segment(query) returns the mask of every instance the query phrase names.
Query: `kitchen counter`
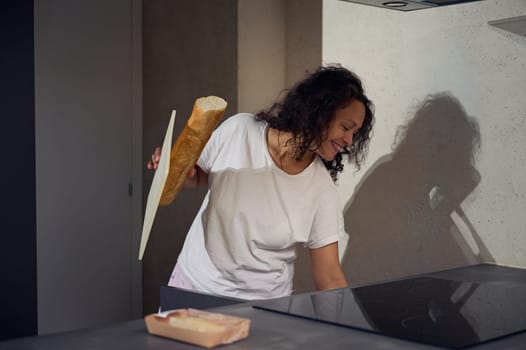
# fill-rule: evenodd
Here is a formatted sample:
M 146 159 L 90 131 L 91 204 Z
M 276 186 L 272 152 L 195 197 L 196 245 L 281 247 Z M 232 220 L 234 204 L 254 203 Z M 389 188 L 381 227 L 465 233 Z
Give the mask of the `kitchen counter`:
M 223 313 L 252 319 L 249 338 L 220 348 L 225 350 L 238 349 L 341 349 L 345 348 L 364 349 L 439 349 L 432 346 L 389 337 L 367 332 L 253 308 L 250 302 L 219 307 L 211 310 Z M 5 350 L 33 349 L 37 350 L 74 349 L 129 350 L 200 349 L 194 346 L 159 337 L 148 335 L 143 320 L 137 320 L 113 325 L 103 328 L 82 330 L 43 336 L 23 338 L 0 342 L 0 349 Z M 439 277 L 468 282 L 505 284 L 526 284 L 526 270 L 485 264 L 422 275 L 422 276 Z M 510 336 L 488 342 L 472 348 L 477 350 L 502 349 L 514 350 L 526 349 L 526 331 Z

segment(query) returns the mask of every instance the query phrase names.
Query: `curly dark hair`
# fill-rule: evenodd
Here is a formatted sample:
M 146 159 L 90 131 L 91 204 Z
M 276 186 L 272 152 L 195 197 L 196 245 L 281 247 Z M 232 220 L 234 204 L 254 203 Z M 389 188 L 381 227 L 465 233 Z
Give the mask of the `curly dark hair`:
M 329 65 L 320 67 L 290 89 L 282 100 L 275 103 L 269 108 L 256 113 L 256 119 L 268 122 L 270 127 L 278 130 L 292 133 L 293 137 L 290 141 L 296 159 L 300 160 L 307 151 L 318 149 L 324 139 L 331 121 L 334 117 L 337 110 L 347 107 L 353 99 L 359 100 L 364 104 L 366 112 L 363 125 L 354 136 L 352 144 L 347 147 L 335 156 L 331 161 L 323 160 L 333 180 L 336 181 L 339 172 L 343 171 L 344 165 L 342 161 L 344 155 L 359 170 L 362 162 L 366 155 L 374 121 L 373 104 L 366 96 L 360 78 L 352 72 L 338 65 Z

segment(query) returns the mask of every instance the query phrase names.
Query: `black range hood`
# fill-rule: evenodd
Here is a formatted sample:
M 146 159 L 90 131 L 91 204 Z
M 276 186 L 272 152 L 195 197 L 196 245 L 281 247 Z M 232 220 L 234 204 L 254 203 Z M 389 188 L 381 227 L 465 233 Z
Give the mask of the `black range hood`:
M 373 6 L 380 7 L 393 10 L 404 11 L 410 11 L 423 9 L 427 9 L 469 2 L 480 1 L 482 0 L 340 0 L 343 1 Z

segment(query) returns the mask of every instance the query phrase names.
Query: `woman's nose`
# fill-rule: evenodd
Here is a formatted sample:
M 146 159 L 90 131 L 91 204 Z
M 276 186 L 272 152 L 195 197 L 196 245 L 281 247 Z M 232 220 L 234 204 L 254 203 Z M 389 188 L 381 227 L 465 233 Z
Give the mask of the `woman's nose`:
M 343 139 L 346 144 L 345 146 L 351 145 L 353 140 L 353 133 L 351 132 L 347 132 L 346 134 L 345 132 Z

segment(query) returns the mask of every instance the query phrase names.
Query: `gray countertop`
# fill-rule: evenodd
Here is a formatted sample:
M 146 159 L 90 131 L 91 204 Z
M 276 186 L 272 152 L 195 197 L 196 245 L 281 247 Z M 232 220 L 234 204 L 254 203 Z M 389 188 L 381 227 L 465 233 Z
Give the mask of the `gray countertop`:
M 397 349 L 439 349 L 435 347 L 371 333 L 257 309 L 253 308 L 250 303 L 245 303 L 220 307 L 212 310 L 219 312 L 251 319 L 250 334 L 248 338 L 239 342 L 221 347 L 221 349 L 306 349 L 380 349 L 384 350 Z M 147 334 L 143 319 L 113 325 L 102 328 L 82 330 L 43 336 L 22 338 L 0 342 L 0 349 L 11 350 L 27 349 L 42 350 L 71 349 L 86 350 L 90 349 L 135 350 L 153 349 L 158 350 L 171 349 L 200 349 L 198 347 Z M 526 284 L 526 270 L 509 268 L 491 265 L 478 265 L 478 266 L 451 270 L 425 275 L 473 282 Z M 498 349 L 511 350 L 526 349 L 526 332 L 516 334 L 471 348 L 479 350 Z

